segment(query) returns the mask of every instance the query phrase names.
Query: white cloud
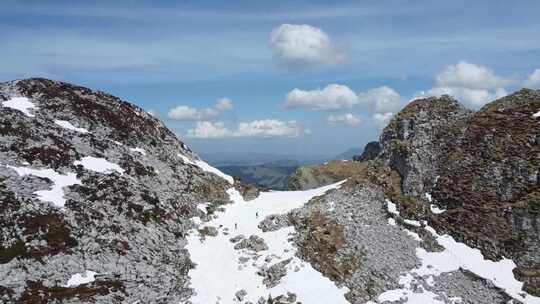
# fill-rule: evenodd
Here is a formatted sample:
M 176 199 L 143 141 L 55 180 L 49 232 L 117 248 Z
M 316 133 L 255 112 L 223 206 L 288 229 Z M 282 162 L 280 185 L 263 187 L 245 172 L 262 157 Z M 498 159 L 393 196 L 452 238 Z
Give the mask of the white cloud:
M 333 45 L 329 37 L 325 32 L 318 28 L 307 25 L 302 25 L 282 24 L 271 32 L 271 46 L 274 51 L 276 57 L 285 64 L 294 65 L 333 64 L 343 62 L 344 56 Z
M 386 86 L 382 86 L 377 88 L 371 89 L 366 92 L 362 92 L 358 93 L 358 97 L 359 101 L 364 103 L 371 104 L 375 106 L 375 112 L 381 113 L 385 113 L 394 111 L 398 110 L 401 106 L 401 96 L 395 91 L 391 88 Z
M 392 118 L 394 114 L 390 112 L 386 113 L 375 113 L 373 116 L 373 120 L 376 125 L 381 129 L 387 126 L 389 122 Z
M 514 79 L 498 76 L 491 68 L 462 61 L 454 65 L 449 65 L 441 72 L 435 76 L 436 86 L 426 92 L 422 92 L 416 96 L 419 97 L 440 96 L 444 94 L 451 95 L 459 101 L 474 108 L 478 108 L 489 102 L 507 95 L 508 93 L 503 87 L 515 83 Z
M 353 108 L 359 101 L 357 95 L 349 88 L 347 86 L 335 84 L 331 84 L 320 90 L 321 89 L 307 91 L 301 90 L 296 88 L 287 94 L 285 105 L 288 108 L 302 108 L 312 110 L 317 110 L 326 111 Z
M 464 103 L 474 108 L 478 108 L 489 102 L 508 95 L 508 92 L 503 88 L 498 88 L 494 90 L 480 89 L 475 89 L 459 87 L 435 87 L 426 92 L 422 92 L 418 97 L 440 96 L 446 94 L 452 96 L 459 101 Z
M 225 111 L 233 109 L 233 104 L 231 100 L 227 98 L 223 98 L 218 100 L 215 106 L 211 108 L 198 109 L 183 105 L 182 106 L 178 106 L 169 110 L 168 115 L 170 119 L 182 121 L 203 121 L 212 119 L 217 117 Z
M 540 88 L 540 69 L 535 69 L 532 74 L 528 77 L 524 84 L 526 87 L 535 88 Z
M 483 66 L 462 61 L 454 65 L 447 66 L 445 70 L 436 75 L 436 83 L 438 87 L 460 87 L 472 89 L 491 89 L 503 87 L 514 82 L 512 79 L 497 76 L 493 70 Z
M 327 122 L 331 124 L 342 124 L 350 126 L 355 126 L 361 123 L 362 121 L 360 118 L 350 113 L 346 113 L 348 114 L 338 115 L 331 115 L 327 117 Z
M 309 130 L 305 130 L 295 121 L 282 121 L 274 119 L 266 119 L 264 120 L 257 120 L 249 122 L 245 122 L 239 123 L 236 129 L 229 129 L 221 122 L 214 123 L 209 121 L 203 121 L 197 122 L 196 128 L 188 130 L 186 137 L 203 139 L 218 138 L 257 138 L 280 137 L 297 137 L 302 134 L 309 134 Z

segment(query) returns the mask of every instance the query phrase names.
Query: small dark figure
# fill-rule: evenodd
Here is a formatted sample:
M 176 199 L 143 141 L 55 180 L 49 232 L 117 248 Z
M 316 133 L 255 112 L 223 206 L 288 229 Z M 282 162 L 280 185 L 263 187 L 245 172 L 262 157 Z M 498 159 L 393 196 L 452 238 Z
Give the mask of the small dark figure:
M 258 218 L 258 212 L 256 212 L 256 218 Z
M 235 223 L 235 230 L 237 230 L 237 227 L 238 229 L 237 223 Z

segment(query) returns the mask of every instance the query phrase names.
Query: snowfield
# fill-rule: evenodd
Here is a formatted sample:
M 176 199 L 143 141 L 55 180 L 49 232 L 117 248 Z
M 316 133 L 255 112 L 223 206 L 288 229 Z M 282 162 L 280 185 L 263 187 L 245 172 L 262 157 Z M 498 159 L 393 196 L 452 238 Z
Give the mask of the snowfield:
M 342 182 L 335 184 L 307 191 L 281 191 L 263 192 L 254 200 L 246 202 L 236 189 L 229 189 L 228 193 L 233 203 L 225 206 L 225 210 L 209 221 L 201 223 L 200 227 L 211 226 L 218 229 L 218 236 L 202 236 L 195 228 L 188 237 L 187 248 L 193 262 L 197 265 L 189 273 L 191 284 L 196 293 L 190 300 L 193 304 L 255 302 L 261 297 L 285 295 L 289 292 L 296 294 L 298 303 L 350 303 L 343 297 L 348 288 L 339 288 L 330 280 L 314 269 L 310 265 L 295 256 L 296 248 L 288 239 L 296 232 L 292 226 L 275 231 L 265 232 L 258 228 L 259 222 L 269 215 L 284 214 L 307 203 L 312 197 L 319 196 L 332 189 L 339 188 Z M 288 259 L 293 259 L 286 267 L 287 273 L 276 286 L 268 289 L 263 282 L 263 277 L 257 274 L 260 268 L 268 267 Z M 263 238 L 269 249 L 257 252 L 234 248 L 235 244 L 230 239 L 242 234 L 247 238 L 253 235 Z M 235 295 L 242 290 L 246 292 L 241 302 Z
M 66 201 L 63 188 L 69 186 L 77 184 L 81 185 L 81 181 L 78 180 L 75 173 L 69 173 L 65 175 L 59 173 L 51 169 L 37 169 L 22 167 L 7 166 L 7 167 L 16 171 L 19 176 L 31 175 L 43 178 L 47 178 L 52 181 L 53 185 L 49 190 L 40 190 L 34 192 L 41 201 L 54 203 L 52 204 L 60 208 L 64 207 Z
M 55 120 L 54 123 L 66 129 L 81 133 L 89 133 L 88 129 L 76 127 L 68 121 L 60 120 Z
M 30 109 L 35 110 L 36 108 L 35 104 L 31 102 L 28 98 L 24 97 L 12 97 L 11 99 L 2 102 L 2 106 L 5 107 L 11 108 L 19 111 L 23 113 L 27 116 L 30 117 L 34 117 L 34 115 L 29 111 L 32 110 Z
M 182 162 L 189 164 L 197 166 L 204 171 L 214 174 L 226 180 L 231 184 L 234 184 L 234 179 L 230 176 L 211 166 L 207 163 L 201 160 L 196 160 L 192 161 L 187 157 L 179 153 L 177 155 L 184 161 Z
M 77 273 L 71 276 L 71 277 L 67 282 L 67 284 L 63 287 L 76 287 L 82 284 L 85 284 L 90 283 L 95 281 L 95 276 L 97 273 L 93 271 L 86 270 L 84 273 Z
M 449 235 L 440 235 L 431 227 L 421 222 L 404 219 L 405 224 L 412 224 L 417 227 L 421 227 L 430 233 L 445 250 L 438 252 L 429 252 L 419 246 L 416 250 L 416 255 L 421 261 L 421 266 L 399 276 L 399 282 L 402 288 L 386 291 L 377 297 L 378 303 L 389 301 L 403 301 L 410 304 L 441 303 L 446 303 L 438 299 L 438 295 L 422 288 L 415 288 L 413 283 L 420 278 L 429 283 L 436 276 L 461 269 L 468 270 L 480 277 L 490 281 L 511 297 L 525 304 L 540 304 L 540 298 L 532 296 L 521 290 L 524 284 L 515 279 L 512 271 L 517 266 L 511 259 L 502 259 L 496 262 L 486 259 L 479 250 L 457 241 Z M 400 215 L 395 204 L 387 199 L 386 206 L 389 214 L 399 217 Z M 420 243 L 422 240 L 417 233 L 404 229 L 407 234 Z M 450 299 L 451 303 L 463 303 L 460 297 Z M 396 225 L 395 219 L 389 218 L 389 225 Z M 368 302 L 372 304 L 376 302 Z
M 115 171 L 121 174 L 125 172 L 119 165 L 112 163 L 103 158 L 99 158 L 88 156 L 83 158 L 79 161 L 75 161 L 73 165 L 82 165 L 85 169 L 96 172 L 101 173 L 107 173 L 105 174 L 111 173 Z

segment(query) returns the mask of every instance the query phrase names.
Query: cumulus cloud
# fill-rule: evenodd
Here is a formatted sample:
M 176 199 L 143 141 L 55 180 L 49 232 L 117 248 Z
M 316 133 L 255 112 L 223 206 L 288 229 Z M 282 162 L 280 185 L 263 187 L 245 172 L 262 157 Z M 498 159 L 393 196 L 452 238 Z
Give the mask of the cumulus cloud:
M 331 124 L 341 124 L 349 126 L 355 126 L 361 123 L 362 121 L 359 117 L 354 115 L 350 113 L 345 113 L 347 114 L 339 115 L 331 115 L 327 117 L 327 122 Z
M 338 51 L 327 34 L 320 29 L 309 25 L 303 25 L 283 24 L 272 31 L 270 43 L 276 57 L 281 62 L 290 65 L 296 65 L 333 64 L 343 62 L 345 56 Z
M 188 130 L 186 137 L 203 139 L 220 138 L 258 138 L 281 137 L 297 137 L 303 134 L 309 134 L 309 130 L 305 130 L 295 121 L 284 121 L 273 119 L 267 119 L 263 120 L 257 120 L 249 122 L 245 122 L 239 123 L 236 129 L 228 129 L 222 122 L 198 121 L 195 128 Z
M 524 84 L 526 87 L 535 88 L 540 88 L 540 69 L 535 69 L 532 74 L 528 77 Z
M 449 65 L 441 72 L 435 76 L 436 86 L 428 91 L 418 94 L 417 97 L 439 96 L 445 94 L 451 95 L 458 100 L 474 108 L 478 108 L 487 103 L 493 100 L 506 96 L 508 93 L 503 87 L 515 83 L 514 79 L 498 76 L 491 68 L 462 61 L 454 65 Z
M 462 87 L 472 89 L 490 89 L 503 87 L 507 85 L 511 84 L 515 81 L 513 79 L 497 76 L 492 69 L 482 66 L 462 61 L 454 65 L 449 65 L 443 71 L 436 75 L 436 82 L 438 87 Z
M 312 90 L 301 90 L 296 88 L 287 94 L 285 105 L 288 108 L 300 108 L 317 111 L 333 111 L 353 108 L 358 105 L 362 104 L 372 108 L 373 112 L 382 113 L 392 112 L 398 110 L 401 106 L 401 96 L 391 88 L 386 86 L 371 89 L 365 92 L 356 93 L 345 85 L 331 84 L 322 89 Z
M 182 121 L 203 121 L 212 119 L 217 117 L 224 112 L 233 109 L 233 104 L 231 100 L 227 98 L 223 98 L 218 100 L 215 106 L 210 108 L 198 109 L 184 105 L 178 106 L 169 110 L 168 115 L 170 119 Z
M 290 108 L 301 108 L 311 110 L 327 111 L 345 109 L 351 108 L 359 102 L 356 93 L 346 86 L 335 84 L 331 84 L 322 89 L 304 91 L 296 88 L 287 94 L 286 98 L 285 107 Z
M 377 126 L 382 129 L 382 128 L 386 127 L 392 118 L 394 114 L 390 112 L 386 113 L 375 113 L 373 116 L 373 120 L 376 126 Z
M 448 95 L 452 96 L 458 100 L 467 104 L 475 108 L 478 108 L 485 104 L 489 102 L 508 95 L 508 92 L 503 88 L 498 88 L 494 90 L 480 89 L 474 89 L 459 87 L 435 87 L 424 93 L 419 96 L 420 97 Z
M 381 113 L 385 113 L 398 110 L 401 105 L 401 96 L 395 91 L 391 88 L 386 86 L 382 86 L 377 88 L 371 89 L 365 92 L 358 93 L 358 97 L 359 101 L 365 103 L 374 105 L 375 109 L 375 112 Z

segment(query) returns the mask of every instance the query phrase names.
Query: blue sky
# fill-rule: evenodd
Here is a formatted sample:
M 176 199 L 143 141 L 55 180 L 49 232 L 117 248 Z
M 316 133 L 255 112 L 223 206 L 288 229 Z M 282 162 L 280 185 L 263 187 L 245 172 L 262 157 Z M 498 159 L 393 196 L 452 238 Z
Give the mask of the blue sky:
M 67 81 L 106 91 L 154 112 L 198 152 L 244 151 L 303 154 L 336 154 L 377 138 L 384 123 L 413 97 L 451 93 L 470 107 L 477 108 L 486 102 L 523 86 L 540 87 L 540 58 L 540 1 L 296 1 L 292 3 L 276 1 L 94 1 L 4 1 L 0 9 L 0 81 L 37 76 Z M 216 109 L 216 102 L 226 97 L 232 105 L 223 110 Z M 184 105 L 173 116 L 170 110 Z

